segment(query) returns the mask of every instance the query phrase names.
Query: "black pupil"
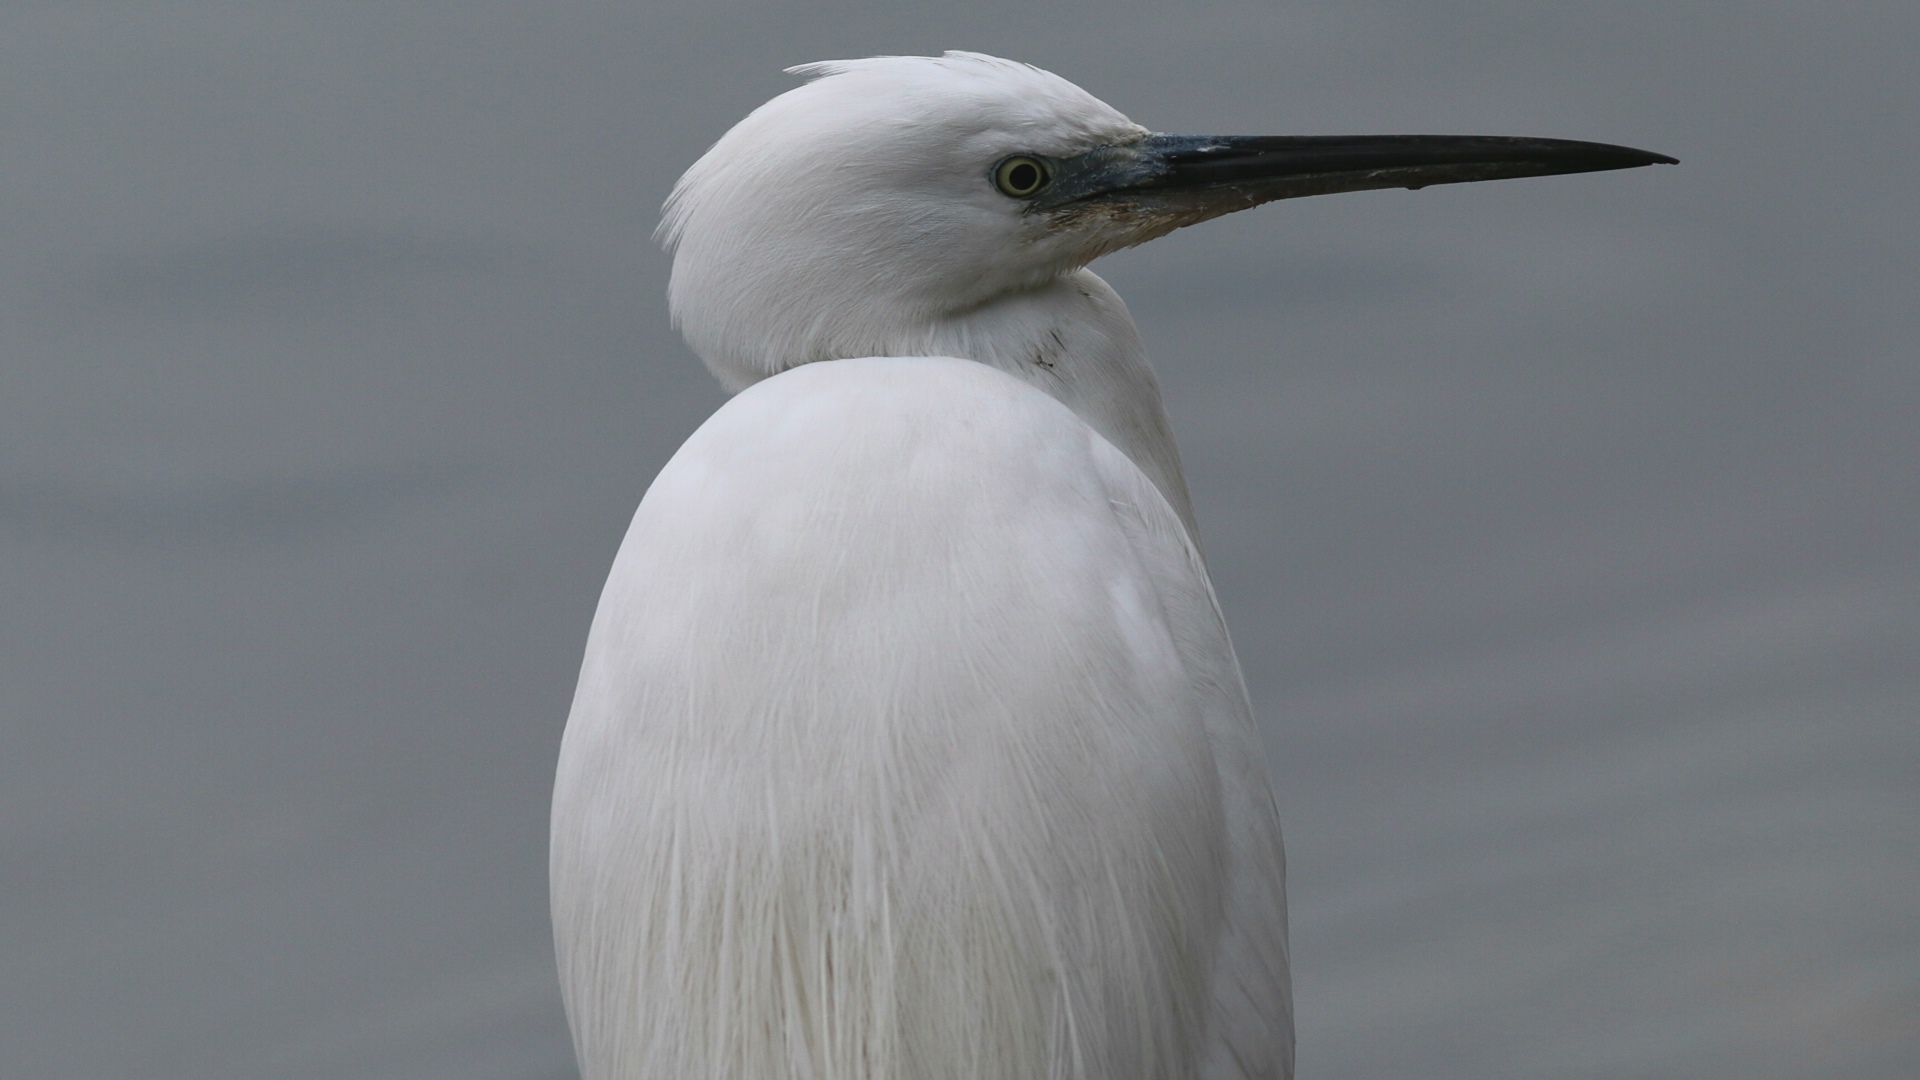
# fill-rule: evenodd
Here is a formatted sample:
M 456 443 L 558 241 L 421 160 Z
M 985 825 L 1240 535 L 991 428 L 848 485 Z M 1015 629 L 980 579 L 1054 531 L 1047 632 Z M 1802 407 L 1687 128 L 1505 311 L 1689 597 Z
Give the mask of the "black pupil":
M 1009 186 L 1014 190 L 1024 192 L 1037 187 L 1040 181 L 1040 174 L 1038 169 L 1034 164 L 1024 162 L 1015 165 L 1007 174 Z

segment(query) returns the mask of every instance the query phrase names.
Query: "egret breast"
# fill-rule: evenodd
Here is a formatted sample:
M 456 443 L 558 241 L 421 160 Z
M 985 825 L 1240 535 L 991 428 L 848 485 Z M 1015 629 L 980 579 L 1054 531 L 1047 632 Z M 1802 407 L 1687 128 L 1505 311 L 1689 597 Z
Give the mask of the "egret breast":
M 689 440 L 648 491 L 618 556 L 594 624 L 564 744 L 555 798 L 553 861 L 556 939 L 585 1077 L 1169 1077 L 1190 1075 L 1203 1049 L 1229 839 L 1204 702 L 1166 609 L 1169 586 L 1208 595 L 1197 565 L 1139 543 L 1141 515 L 1177 520 L 1128 460 L 1053 398 L 977 362 L 941 358 L 874 358 L 809 364 L 762 381 L 735 397 Z

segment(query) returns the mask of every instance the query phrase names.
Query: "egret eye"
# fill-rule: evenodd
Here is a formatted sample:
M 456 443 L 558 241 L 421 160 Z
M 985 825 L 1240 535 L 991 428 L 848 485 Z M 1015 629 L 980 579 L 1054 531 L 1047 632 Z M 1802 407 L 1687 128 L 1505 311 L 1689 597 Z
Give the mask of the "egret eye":
M 1047 165 L 1039 159 L 1024 155 L 1015 155 L 1002 160 L 994 169 L 993 182 L 1001 193 L 1014 198 L 1026 198 L 1034 195 L 1047 186 L 1051 179 L 1051 173 Z

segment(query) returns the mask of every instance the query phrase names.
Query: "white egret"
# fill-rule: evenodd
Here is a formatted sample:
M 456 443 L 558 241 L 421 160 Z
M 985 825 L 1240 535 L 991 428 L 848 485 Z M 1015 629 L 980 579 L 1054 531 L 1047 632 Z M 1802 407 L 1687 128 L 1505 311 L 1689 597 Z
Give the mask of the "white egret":
M 1281 838 L 1249 702 L 1200 554 L 1188 494 L 1155 379 L 1124 303 L 1084 266 L 1098 256 L 1211 217 L 1293 195 L 1631 167 L 1663 157 L 1594 143 L 1475 137 L 1181 137 L 1153 134 L 1057 75 L 975 53 L 808 64 L 805 83 L 751 113 L 688 171 L 669 198 L 661 234 L 675 251 L 670 306 L 688 341 L 735 396 L 693 435 L 652 483 L 619 552 L 595 618 L 561 753 L 552 831 L 552 903 L 563 990 L 585 1080 L 1287 1077 L 1292 1040 Z

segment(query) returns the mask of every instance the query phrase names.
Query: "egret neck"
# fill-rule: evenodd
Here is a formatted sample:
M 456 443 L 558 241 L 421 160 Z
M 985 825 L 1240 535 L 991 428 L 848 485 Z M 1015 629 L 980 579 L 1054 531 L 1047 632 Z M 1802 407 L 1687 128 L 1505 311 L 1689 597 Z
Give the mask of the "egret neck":
M 1014 376 L 1057 399 L 1134 462 L 1175 509 L 1197 547 L 1198 539 L 1183 471 L 1155 374 L 1124 300 L 1102 279 L 1084 267 L 1034 287 L 1004 294 L 971 309 L 929 321 L 920 333 L 907 335 L 883 355 L 949 356 L 978 361 Z

